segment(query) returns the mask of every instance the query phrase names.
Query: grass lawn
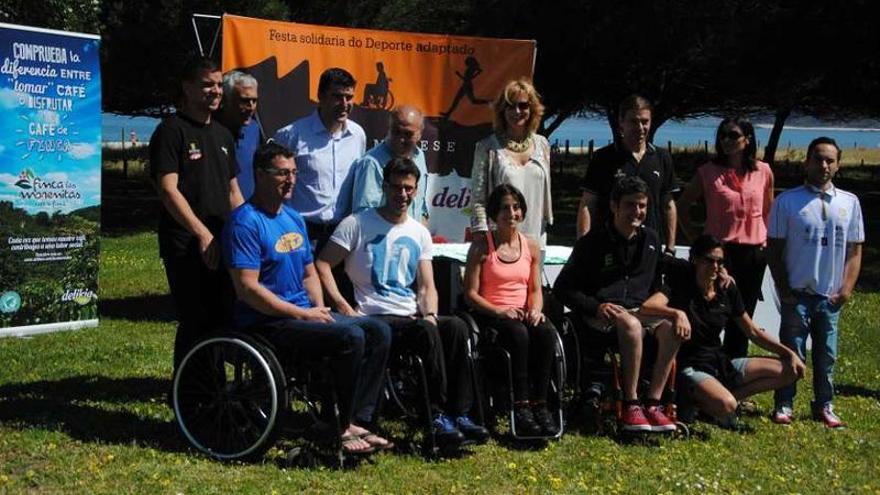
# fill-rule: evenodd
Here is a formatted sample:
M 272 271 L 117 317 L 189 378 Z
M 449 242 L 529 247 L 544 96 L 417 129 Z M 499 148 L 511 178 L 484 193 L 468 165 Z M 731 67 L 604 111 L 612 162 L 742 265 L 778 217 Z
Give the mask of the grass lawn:
M 880 294 L 859 292 L 842 316 L 837 406 L 851 428 L 832 432 L 807 418 L 809 380 L 802 384 L 796 423 L 788 428 L 775 426 L 766 419 L 771 399 L 768 393 L 758 399 L 762 414 L 744 419 L 757 430 L 752 434 L 734 434 L 700 423 L 690 440 L 663 439 L 655 445 L 627 445 L 610 438 L 571 434 L 539 451 L 516 450 L 493 441 L 461 458 L 430 462 L 416 455 L 381 454 L 354 470 L 284 468 L 278 448 L 261 464 L 226 464 L 210 461 L 188 450 L 178 437 L 164 399 L 169 380 L 174 324 L 153 234 L 143 233 L 104 237 L 101 260 L 101 323 L 98 328 L 18 339 L 0 338 L 0 493 L 334 493 L 470 493 L 571 492 L 594 493 L 880 493 L 877 464 L 880 459 L 880 341 L 877 330 Z

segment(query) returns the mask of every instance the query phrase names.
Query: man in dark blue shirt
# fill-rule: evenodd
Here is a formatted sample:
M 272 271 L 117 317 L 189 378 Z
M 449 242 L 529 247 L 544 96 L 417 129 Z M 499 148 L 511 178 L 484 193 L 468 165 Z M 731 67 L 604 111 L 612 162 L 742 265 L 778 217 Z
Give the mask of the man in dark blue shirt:
M 217 115 L 217 120 L 231 132 L 235 140 L 235 156 L 240 169 L 237 177 L 242 196 L 245 200 L 253 194 L 254 187 L 253 156 L 258 146 L 266 141 L 261 126 L 257 119 L 258 89 L 257 79 L 248 74 L 235 70 L 223 74 L 223 99 L 221 107 Z

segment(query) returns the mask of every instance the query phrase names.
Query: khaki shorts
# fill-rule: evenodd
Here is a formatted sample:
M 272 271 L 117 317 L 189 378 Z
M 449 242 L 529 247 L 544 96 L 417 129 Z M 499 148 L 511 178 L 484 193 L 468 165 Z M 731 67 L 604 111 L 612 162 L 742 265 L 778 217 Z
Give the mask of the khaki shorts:
M 653 335 L 655 331 L 666 319 L 662 317 L 645 315 L 640 313 L 640 308 L 633 308 L 626 310 L 631 314 L 637 318 L 642 325 L 644 332 L 649 335 Z M 609 321 L 598 317 L 587 317 L 585 320 L 588 326 L 602 333 L 610 333 L 615 330 L 615 325 L 613 321 Z

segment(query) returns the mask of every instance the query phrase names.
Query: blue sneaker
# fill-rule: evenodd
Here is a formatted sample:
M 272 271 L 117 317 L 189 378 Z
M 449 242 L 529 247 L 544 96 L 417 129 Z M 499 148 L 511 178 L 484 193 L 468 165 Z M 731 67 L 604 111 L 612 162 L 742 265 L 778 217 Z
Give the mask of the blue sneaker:
M 475 424 L 468 415 L 462 415 L 455 418 L 455 425 L 468 441 L 474 442 L 478 444 L 483 444 L 489 439 L 489 432 L 485 427 Z
M 433 434 L 438 445 L 445 447 L 455 447 L 460 446 L 465 439 L 464 435 L 456 427 L 450 418 L 442 413 L 436 413 L 432 420 L 431 433 Z

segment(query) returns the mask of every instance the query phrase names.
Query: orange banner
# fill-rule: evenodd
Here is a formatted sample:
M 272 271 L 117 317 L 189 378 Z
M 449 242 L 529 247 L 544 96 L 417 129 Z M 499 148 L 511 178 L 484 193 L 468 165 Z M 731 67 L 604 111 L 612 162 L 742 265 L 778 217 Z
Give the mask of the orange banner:
M 341 67 L 353 74 L 358 83 L 358 99 L 362 106 L 383 106 L 387 109 L 397 103 L 409 103 L 419 107 L 429 116 L 448 116 L 460 124 L 471 125 L 492 121 L 487 102 L 493 100 L 505 83 L 512 78 L 532 75 L 535 53 L 535 41 L 507 40 L 343 28 L 272 21 L 228 15 L 223 16 L 223 70 L 256 66 L 274 61 L 277 80 L 293 77 L 307 84 L 307 98 L 317 101 L 317 85 L 321 72 L 330 67 Z
M 428 197 L 432 231 L 453 240 L 463 240 L 470 210 L 470 177 L 475 143 L 492 132 L 491 103 L 509 80 L 534 74 L 535 41 L 465 37 L 343 28 L 272 21 L 228 15 L 223 16 L 222 67 L 224 71 L 238 69 L 252 74 L 259 82 L 258 116 L 266 134 L 271 137 L 276 130 L 312 112 L 316 105 L 318 81 L 322 72 L 331 67 L 342 67 L 356 78 L 355 107 L 349 117 L 365 129 L 369 148 L 381 141 L 388 132 L 388 111 L 398 104 L 411 104 L 421 109 L 426 117 L 420 145 L 425 154 L 429 175 Z

